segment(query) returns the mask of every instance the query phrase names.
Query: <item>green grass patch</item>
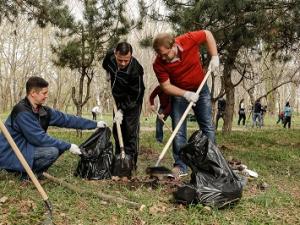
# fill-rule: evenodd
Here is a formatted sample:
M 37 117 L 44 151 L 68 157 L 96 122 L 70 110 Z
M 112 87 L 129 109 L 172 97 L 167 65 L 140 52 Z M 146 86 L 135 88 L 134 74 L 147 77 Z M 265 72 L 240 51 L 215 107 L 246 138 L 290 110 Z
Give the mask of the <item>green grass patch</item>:
M 81 195 L 49 181 L 43 184 L 54 207 L 54 213 L 53 218 L 56 225 L 69 224 L 85 225 L 94 224 L 166 224 L 190 225 L 207 224 L 245 224 L 249 225 L 272 224 L 300 224 L 300 129 L 287 130 L 276 126 L 271 129 L 247 129 L 234 131 L 229 135 L 224 135 L 220 132 L 217 133 L 217 141 L 219 146 L 226 158 L 232 157 L 240 160 L 251 169 L 259 173 L 258 179 L 249 181 L 244 190 L 243 197 L 235 206 L 221 210 L 214 209 L 208 210 L 201 205 L 186 207 L 174 204 L 172 198 L 173 187 L 162 185 L 155 189 L 151 189 L 146 186 L 132 188 L 126 184 L 109 181 L 87 181 L 74 177 L 73 174 L 79 158 L 66 151 L 49 170 L 50 174 L 63 179 L 81 189 L 97 192 L 102 192 L 124 198 L 147 205 L 143 211 L 131 209 L 125 205 L 104 202 L 100 199 L 93 196 Z M 6 201 L 0 203 L 0 224 L 39 224 L 44 217 L 44 203 L 32 184 L 24 186 L 17 177 L 4 171 L 0 171 L 0 197 L 7 197 Z M 138 177 L 145 177 L 145 167 L 154 165 L 164 145 L 156 143 L 154 137 L 154 131 L 142 131 L 140 143 L 141 147 L 138 165 Z M 84 132 L 81 138 L 76 137 L 76 131 L 63 132 L 52 128 L 49 133 L 54 137 L 74 143 L 80 144 L 89 136 L 91 132 Z M 173 160 L 170 149 L 161 165 L 172 167 Z M 259 189 L 261 182 L 265 182 L 270 186 L 265 190 Z M 196 128 L 195 124 L 191 124 L 189 134 Z M 166 129 L 165 142 L 170 134 Z

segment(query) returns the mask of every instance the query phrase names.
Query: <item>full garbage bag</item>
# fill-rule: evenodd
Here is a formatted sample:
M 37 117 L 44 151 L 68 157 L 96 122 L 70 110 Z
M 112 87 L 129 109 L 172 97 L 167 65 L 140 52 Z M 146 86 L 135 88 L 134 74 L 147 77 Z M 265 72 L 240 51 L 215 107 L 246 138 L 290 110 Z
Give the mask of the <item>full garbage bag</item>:
M 74 174 L 75 176 L 79 176 L 86 179 L 91 179 L 95 180 L 104 179 L 110 179 L 111 177 L 112 166 L 113 156 L 113 146 L 110 140 L 111 134 L 111 130 L 107 127 L 103 128 L 99 128 L 83 143 L 79 147 L 82 153 L 80 156 L 81 157 L 78 163 L 78 165 Z
M 199 203 L 214 207 L 221 208 L 228 204 L 236 201 L 240 199 L 242 195 L 243 186 L 245 182 L 242 178 L 238 177 L 230 168 L 227 162 L 216 145 L 212 142 L 199 130 L 192 134 L 187 143 L 184 147 L 182 147 L 179 154 L 182 161 L 190 167 L 192 171 L 190 183 L 178 188 L 173 194 L 176 201 L 185 204 L 195 204 Z

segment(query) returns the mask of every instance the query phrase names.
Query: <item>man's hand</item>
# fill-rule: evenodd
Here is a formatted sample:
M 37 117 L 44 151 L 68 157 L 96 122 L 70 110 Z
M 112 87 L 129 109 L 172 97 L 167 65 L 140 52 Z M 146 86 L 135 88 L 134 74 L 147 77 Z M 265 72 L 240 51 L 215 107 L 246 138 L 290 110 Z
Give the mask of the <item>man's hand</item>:
M 162 120 L 164 119 L 165 115 L 162 113 L 158 115 L 159 119 Z
M 194 92 L 188 91 L 186 91 L 183 96 L 188 102 L 192 102 L 195 103 L 198 101 L 199 97 L 199 95 Z
M 120 109 L 115 113 L 114 122 L 121 124 L 122 124 L 123 117 L 123 113 L 121 109 Z
M 102 121 L 98 121 L 97 124 L 97 128 L 105 128 L 107 126 L 106 122 Z
M 156 109 L 155 105 L 150 105 L 150 107 L 152 111 L 156 111 Z
M 215 73 L 219 71 L 219 67 L 220 61 L 219 63 L 219 58 L 216 54 L 216 56 L 212 56 L 210 62 L 208 69 L 212 71 L 211 72 Z
M 75 144 L 71 144 L 71 147 L 69 149 L 70 152 L 76 155 L 81 155 L 82 154 L 80 148 Z

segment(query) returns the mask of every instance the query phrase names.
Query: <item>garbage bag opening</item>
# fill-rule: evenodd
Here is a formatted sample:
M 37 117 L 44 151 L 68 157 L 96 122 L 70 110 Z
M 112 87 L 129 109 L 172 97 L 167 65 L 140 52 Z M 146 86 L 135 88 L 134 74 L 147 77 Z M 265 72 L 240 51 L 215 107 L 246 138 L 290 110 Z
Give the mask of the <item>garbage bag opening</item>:
M 111 175 L 113 156 L 113 146 L 110 140 L 111 134 L 111 130 L 107 127 L 105 128 L 100 128 L 95 131 L 86 141 L 79 146 L 81 150 L 82 154 L 80 155 L 80 159 L 74 175 L 87 179 L 99 180 L 100 179 L 110 179 Z

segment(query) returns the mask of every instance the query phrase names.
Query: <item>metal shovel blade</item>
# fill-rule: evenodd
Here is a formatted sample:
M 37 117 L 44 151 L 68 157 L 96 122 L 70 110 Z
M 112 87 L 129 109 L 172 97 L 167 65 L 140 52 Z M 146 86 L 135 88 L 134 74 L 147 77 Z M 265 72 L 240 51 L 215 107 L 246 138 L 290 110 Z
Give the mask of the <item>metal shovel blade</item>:
M 116 155 L 115 156 L 113 164 L 113 170 L 112 174 L 113 176 L 124 177 L 131 177 L 133 168 L 133 160 L 131 156 L 132 155 L 122 154 L 122 150 L 121 153 Z
M 46 214 L 45 212 L 46 217 L 44 221 L 43 220 L 42 225 L 53 225 L 52 216 L 52 206 L 50 201 L 49 200 L 45 200 L 47 201 L 43 201 L 45 202 L 45 206 L 47 210 Z

